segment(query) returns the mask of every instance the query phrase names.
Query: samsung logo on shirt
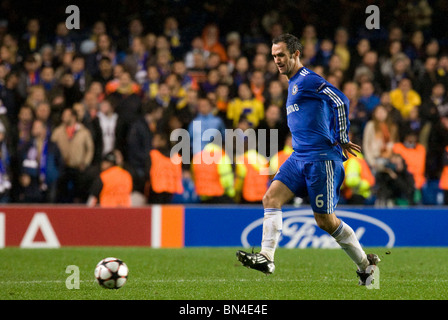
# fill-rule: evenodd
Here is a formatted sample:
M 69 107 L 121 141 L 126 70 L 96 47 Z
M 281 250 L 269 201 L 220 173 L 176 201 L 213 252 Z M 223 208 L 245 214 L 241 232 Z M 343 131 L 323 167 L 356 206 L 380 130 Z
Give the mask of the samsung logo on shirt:
M 288 115 L 293 112 L 299 111 L 300 108 L 299 108 L 298 104 L 295 104 L 287 106 L 287 115 Z

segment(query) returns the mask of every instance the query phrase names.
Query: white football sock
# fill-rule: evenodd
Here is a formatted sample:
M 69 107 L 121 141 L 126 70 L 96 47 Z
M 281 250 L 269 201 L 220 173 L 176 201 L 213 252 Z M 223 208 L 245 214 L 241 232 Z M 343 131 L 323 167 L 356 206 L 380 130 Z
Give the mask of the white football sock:
M 269 261 L 274 261 L 274 255 L 279 239 L 282 229 L 282 213 L 281 209 L 271 208 L 265 208 L 264 211 L 263 229 L 263 233 L 260 253 L 264 255 Z
M 339 227 L 331 234 L 344 251 L 345 251 L 357 266 L 360 271 L 364 271 L 369 264 L 366 254 L 362 248 L 352 228 L 341 220 Z

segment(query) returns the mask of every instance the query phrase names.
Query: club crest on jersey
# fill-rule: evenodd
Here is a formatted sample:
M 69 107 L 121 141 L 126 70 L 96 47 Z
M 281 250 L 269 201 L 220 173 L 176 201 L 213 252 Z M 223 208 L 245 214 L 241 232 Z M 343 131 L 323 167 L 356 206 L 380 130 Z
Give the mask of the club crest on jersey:
M 298 90 L 298 86 L 299 85 L 295 84 L 292 89 L 292 93 L 293 95 L 297 94 Z

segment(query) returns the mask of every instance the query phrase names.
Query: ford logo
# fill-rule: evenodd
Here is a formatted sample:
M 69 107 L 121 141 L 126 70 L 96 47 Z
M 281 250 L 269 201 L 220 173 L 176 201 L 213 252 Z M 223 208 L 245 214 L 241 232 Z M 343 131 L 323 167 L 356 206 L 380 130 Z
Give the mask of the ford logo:
M 283 212 L 283 227 L 281 237 L 279 243 L 279 247 L 292 248 L 304 248 L 308 247 L 319 248 L 339 248 L 339 246 L 333 238 L 317 226 L 312 210 L 296 210 Z M 336 215 L 352 227 L 357 237 L 362 245 L 393 247 L 395 240 L 395 235 L 392 229 L 385 223 L 377 219 L 367 215 L 349 211 L 337 210 Z M 261 241 L 263 217 L 249 224 L 243 231 L 241 235 L 241 242 L 243 246 L 247 248 L 259 245 Z

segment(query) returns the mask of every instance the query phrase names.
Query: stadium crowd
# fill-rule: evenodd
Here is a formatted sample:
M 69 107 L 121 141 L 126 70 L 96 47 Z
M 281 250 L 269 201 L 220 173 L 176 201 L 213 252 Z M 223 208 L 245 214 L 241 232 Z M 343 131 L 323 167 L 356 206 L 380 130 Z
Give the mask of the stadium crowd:
M 105 14 L 92 18 L 78 30 L 67 30 L 65 18 L 49 19 L 29 15 L 19 20 L 10 1 L 1 1 L 0 32 L 0 201 L 4 203 L 86 203 L 94 188 L 98 199 L 117 196 L 123 170 L 107 176 L 103 173 L 112 166 L 118 166 L 131 174 L 135 203 L 205 202 L 218 203 L 259 203 L 271 177 L 260 172 L 270 167 L 272 174 L 292 151 L 286 120 L 287 78 L 279 75 L 270 53 L 270 39 L 286 31 L 297 35 L 305 46 L 300 59 L 306 67 L 323 76 L 350 99 L 351 140 L 363 146 L 362 154 L 345 162 L 346 178 L 342 189 L 343 203 L 385 206 L 424 204 L 448 204 L 448 44 L 446 36 L 437 27 L 448 13 L 448 5 L 443 1 L 402 1 L 381 9 L 381 28 L 370 30 L 365 27 L 367 1 L 327 1 L 323 7 L 321 1 L 267 1 L 263 9 L 228 1 L 224 3 L 185 1 L 161 1 L 160 7 L 136 8 L 130 0 L 128 11 L 113 18 L 103 2 Z M 225 129 L 277 129 L 278 150 L 264 158 L 258 150 L 247 147 L 241 153 L 225 154 L 221 144 L 203 142 L 202 133 L 211 127 L 223 133 Z M 177 142 L 171 135 L 177 128 L 187 130 L 193 138 L 199 132 L 200 150 L 196 150 L 191 140 L 191 163 L 175 164 L 169 153 Z M 250 159 L 255 161 L 221 161 L 217 164 L 195 164 L 194 157 L 202 151 L 217 155 L 221 160 Z M 109 182 L 114 179 L 116 188 L 106 187 Z M 192 124 L 201 120 L 200 129 Z

